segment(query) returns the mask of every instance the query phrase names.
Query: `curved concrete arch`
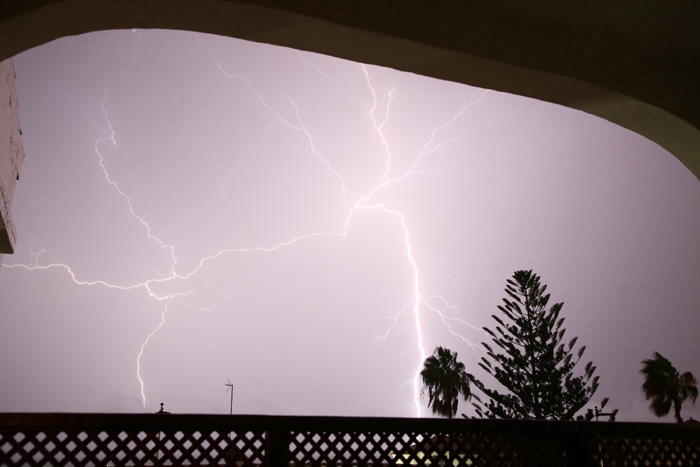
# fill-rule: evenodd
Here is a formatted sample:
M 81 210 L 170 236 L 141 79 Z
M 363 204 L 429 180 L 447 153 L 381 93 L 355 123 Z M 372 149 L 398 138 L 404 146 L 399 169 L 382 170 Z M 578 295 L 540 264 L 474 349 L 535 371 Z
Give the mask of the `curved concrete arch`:
M 426 0 L 336 0 L 329 2 L 309 0 L 6 0 L 0 7 L 0 60 L 60 37 L 107 29 L 155 28 L 199 31 L 306 50 L 534 98 L 587 112 L 646 136 L 671 152 L 700 179 L 700 1 L 663 2 L 631 0 L 594 0 L 587 2 L 532 3 L 513 0 L 465 0 L 439 3 Z

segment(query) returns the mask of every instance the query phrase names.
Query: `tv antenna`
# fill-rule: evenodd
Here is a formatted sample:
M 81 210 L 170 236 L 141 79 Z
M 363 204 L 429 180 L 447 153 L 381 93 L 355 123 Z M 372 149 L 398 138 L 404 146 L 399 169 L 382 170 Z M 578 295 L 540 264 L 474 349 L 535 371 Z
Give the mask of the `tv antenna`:
M 225 384 L 226 387 L 228 392 L 230 389 L 231 395 L 230 410 L 230 414 L 232 415 L 233 395 L 233 385 L 230 380 L 230 379 L 227 378 L 228 383 Z

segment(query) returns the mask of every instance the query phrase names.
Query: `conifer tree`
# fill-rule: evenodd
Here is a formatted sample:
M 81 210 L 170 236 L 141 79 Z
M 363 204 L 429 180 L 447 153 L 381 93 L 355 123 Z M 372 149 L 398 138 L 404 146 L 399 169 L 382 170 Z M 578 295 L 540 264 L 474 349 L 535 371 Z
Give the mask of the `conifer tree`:
M 540 285 L 540 277 L 530 271 L 521 270 L 514 273 L 512 279 L 507 280 L 506 292 L 509 297 L 503 299 L 504 305 L 498 306 L 503 316 L 491 315 L 497 324 L 494 329 L 483 328 L 492 337 L 493 347 L 483 342 L 487 354 L 478 364 L 506 390 L 489 389 L 483 382 L 474 379 L 474 383 L 485 396 L 484 401 L 474 396 L 479 402 L 472 403 L 479 417 L 517 419 L 542 419 L 573 420 L 574 416 L 592 397 L 598 386 L 598 377 L 593 375 L 596 369 L 590 361 L 583 370 L 583 374 L 575 376 L 573 371 L 585 351 L 585 345 L 574 354 L 576 336 L 565 345 L 563 341 L 565 330 L 562 326 L 564 319 L 559 317 L 564 303 L 558 303 L 546 309 L 551 295 L 545 293 L 547 285 Z

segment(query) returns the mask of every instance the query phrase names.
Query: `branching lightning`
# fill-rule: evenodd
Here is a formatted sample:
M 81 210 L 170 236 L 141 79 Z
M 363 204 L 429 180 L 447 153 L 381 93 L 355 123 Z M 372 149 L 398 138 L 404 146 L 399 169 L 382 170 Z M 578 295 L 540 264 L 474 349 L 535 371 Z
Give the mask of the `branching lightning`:
M 68 265 L 61 263 L 39 265 L 39 256 L 43 250 L 32 254 L 33 264 L 9 264 L 4 267 L 32 270 L 63 269 L 75 284 L 81 286 L 99 286 L 127 291 L 142 288 L 150 298 L 163 304 L 158 325 L 147 334 L 136 355 L 136 374 L 143 406 L 146 407 L 146 388 L 141 363 L 150 341 L 166 325 L 168 313 L 175 300 L 187 307 L 200 311 L 210 311 L 214 309 L 185 303 L 183 299 L 193 291 L 158 294 L 151 286 L 177 280 L 186 281 L 199 273 L 207 263 L 223 256 L 252 252 L 269 253 L 320 237 L 348 238 L 348 228 L 357 212 L 370 211 L 381 213 L 397 221 L 403 233 L 402 242 L 412 275 L 411 296 L 406 298 L 403 308 L 392 316 L 391 323 L 384 334 L 375 338 L 378 343 L 397 333 L 415 331 L 415 348 L 406 352 L 417 352 L 415 371 L 408 382 L 412 388 L 414 409 L 417 417 L 422 415 L 420 396 L 419 373 L 427 354 L 423 326 L 423 314 L 434 312 L 449 331 L 474 349 L 473 343 L 458 331 L 462 326 L 478 329 L 457 316 L 457 309 L 440 295 L 426 293 L 422 279 L 429 276 L 422 274 L 419 262 L 430 263 L 420 257 L 411 242 L 410 225 L 404 213 L 376 199 L 381 191 L 410 177 L 441 169 L 445 165 L 428 163 L 429 158 L 456 140 L 440 140 L 439 131 L 456 123 L 468 109 L 483 99 L 487 91 L 471 97 L 460 110 L 432 129 L 430 136 L 417 153 L 409 169 L 397 174 L 392 165 L 393 158 L 391 142 L 383 130 L 391 120 L 391 105 L 400 95 L 397 87 L 393 87 L 386 96 L 386 103 L 382 109 L 367 66 L 361 65 L 367 91 L 371 96 L 371 102 L 364 109 L 382 148 L 383 170 L 381 181 L 354 199 L 350 199 L 344 177 L 319 149 L 313 138 L 313 131 L 305 124 L 302 110 L 291 96 L 286 99 L 295 118 L 285 118 L 280 109 L 273 108 L 249 79 L 243 75 L 228 71 L 217 58 L 208 43 L 195 34 L 196 39 L 218 70 L 235 86 L 243 86 L 254 96 L 262 110 L 292 131 L 301 133 L 305 138 L 309 156 L 324 166 L 328 175 L 335 180 L 342 197 L 346 214 L 343 223 L 334 229 L 307 233 L 272 244 L 228 248 L 200 258 L 191 270 L 181 272 L 175 246 L 167 244 L 157 236 L 143 215 L 138 214 L 128 194 L 123 191 L 116 180 L 111 176 L 101 148 L 107 144 L 119 149 L 117 136 L 108 113 L 109 85 L 105 79 L 101 106 L 103 125 L 82 112 L 98 130 L 99 135 L 94 144 L 96 159 L 106 182 L 126 203 L 129 213 L 143 228 L 146 237 L 168 253 L 170 260 L 169 271 L 163 275 L 135 284 L 115 284 L 102 280 L 87 280 L 79 277 Z M 330 80 L 344 92 L 353 92 L 350 88 L 321 69 L 302 55 L 302 59 L 324 78 Z M 399 318 L 407 314 L 412 315 L 410 327 L 399 329 Z M 137 62 L 136 52 L 125 73 Z M 139 33 L 134 29 L 138 48 Z

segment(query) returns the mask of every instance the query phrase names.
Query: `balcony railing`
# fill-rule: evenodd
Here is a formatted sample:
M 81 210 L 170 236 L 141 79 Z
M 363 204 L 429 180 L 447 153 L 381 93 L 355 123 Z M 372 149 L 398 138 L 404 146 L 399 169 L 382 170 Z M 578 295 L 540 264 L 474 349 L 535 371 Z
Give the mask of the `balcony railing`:
M 0 413 L 0 466 L 190 466 L 211 465 L 244 466 L 361 466 L 407 465 L 488 466 L 700 466 L 700 427 L 688 425 L 638 423 L 519 421 L 370 418 L 191 415 Z

